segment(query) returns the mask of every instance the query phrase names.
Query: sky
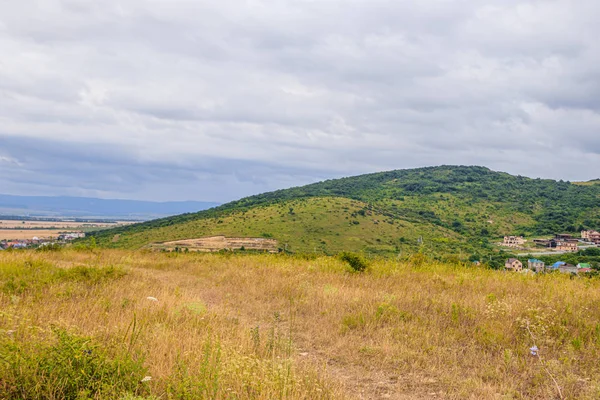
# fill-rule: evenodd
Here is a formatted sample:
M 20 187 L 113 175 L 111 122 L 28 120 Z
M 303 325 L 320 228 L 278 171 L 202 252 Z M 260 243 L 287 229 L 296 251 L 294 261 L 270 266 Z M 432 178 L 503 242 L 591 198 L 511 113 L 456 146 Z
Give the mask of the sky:
M 447 164 L 477 165 L 524 176 L 571 180 L 600 178 L 600 24 L 600 3 L 596 0 L 416 0 L 25 0 L 0 3 L 0 193 L 24 195 L 62 195 L 164 201 L 171 200 L 228 201 L 249 195 L 333 178 L 387 170 Z

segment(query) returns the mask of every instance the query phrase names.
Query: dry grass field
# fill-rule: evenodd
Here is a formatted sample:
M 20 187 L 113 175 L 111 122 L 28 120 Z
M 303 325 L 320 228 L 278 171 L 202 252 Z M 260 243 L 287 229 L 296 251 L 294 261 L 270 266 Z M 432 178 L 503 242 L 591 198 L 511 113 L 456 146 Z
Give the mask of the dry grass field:
M 530 276 L 431 262 L 417 255 L 405 262 L 373 261 L 365 273 L 355 273 L 336 257 L 309 259 L 279 255 L 166 254 L 146 252 L 65 250 L 57 252 L 0 252 L 0 398 L 210 399 L 556 399 L 598 399 L 600 395 L 600 280 L 554 275 Z M 531 354 L 533 345 L 540 350 Z
M 60 233 L 65 230 L 61 230 L 41 229 L 42 230 L 32 229 L 21 230 L 13 229 L 0 229 L 0 240 L 15 240 L 32 239 L 35 237 L 42 239 L 53 239 L 59 236 Z

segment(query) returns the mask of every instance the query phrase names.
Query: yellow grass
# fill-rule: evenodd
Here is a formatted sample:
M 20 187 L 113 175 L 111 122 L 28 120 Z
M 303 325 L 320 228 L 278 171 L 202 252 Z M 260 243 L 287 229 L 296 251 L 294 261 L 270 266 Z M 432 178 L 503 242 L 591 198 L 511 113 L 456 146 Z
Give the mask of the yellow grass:
M 33 229 L 20 230 L 14 229 L 0 229 L 0 240 L 11 240 L 32 239 L 36 237 L 40 239 L 52 239 L 58 237 L 59 234 L 65 230 L 57 230 L 43 229 L 39 230 Z
M 205 349 L 217 343 L 221 351 L 218 362 L 219 378 L 213 398 L 266 398 L 527 399 L 553 399 L 560 395 L 570 399 L 596 399 L 600 397 L 600 280 L 572 279 L 564 275 L 529 276 L 430 262 L 417 257 L 407 262 L 376 261 L 365 274 L 351 273 L 339 259 L 325 257 L 309 260 L 277 255 L 164 254 L 145 252 L 105 251 L 81 252 L 67 250 L 55 253 L 18 252 L 0 253 L 0 333 L 15 330 L 15 340 L 33 340 L 32 327 L 43 331 L 55 325 L 110 345 L 126 339 L 135 318 L 140 334 L 134 349 L 144 355 L 151 379 L 148 391 L 164 398 L 194 398 L 169 396 L 174 381 L 186 381 L 177 366 L 185 365 L 189 374 L 198 374 L 207 357 Z M 114 266 L 128 271 L 124 277 L 92 284 L 78 281 L 54 281 L 20 290 L 16 280 L 9 284 L 11 273 L 42 263 L 61 268 Z M 529 348 L 535 344 L 540 348 L 540 357 L 529 355 Z
M 0 240 L 12 240 L 31 239 L 35 237 L 50 239 L 56 238 L 61 233 L 65 231 L 96 230 L 101 228 L 112 227 L 131 224 L 133 222 L 125 221 L 118 221 L 114 223 L 94 222 L 86 223 L 70 221 L 38 221 L 4 220 L 0 219 Z

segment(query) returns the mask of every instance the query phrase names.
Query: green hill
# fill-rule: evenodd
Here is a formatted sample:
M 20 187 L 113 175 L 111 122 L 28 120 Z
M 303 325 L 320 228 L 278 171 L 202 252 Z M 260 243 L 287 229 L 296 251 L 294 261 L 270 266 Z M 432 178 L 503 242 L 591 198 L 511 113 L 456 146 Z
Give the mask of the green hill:
M 600 185 L 579 185 L 561 181 L 535 179 L 498 172 L 475 166 L 442 166 L 377 173 L 325 181 L 305 186 L 271 192 L 245 198 L 209 210 L 150 221 L 145 223 L 98 232 L 93 236 L 100 247 L 139 248 L 152 243 L 214 235 L 275 238 L 290 251 L 331 253 L 344 250 L 363 251 L 374 253 L 394 253 L 405 250 L 414 250 L 422 244 L 432 252 L 449 253 L 470 252 L 489 247 L 489 243 L 506 234 L 540 235 L 561 232 L 575 232 L 583 228 L 596 228 L 600 226 Z

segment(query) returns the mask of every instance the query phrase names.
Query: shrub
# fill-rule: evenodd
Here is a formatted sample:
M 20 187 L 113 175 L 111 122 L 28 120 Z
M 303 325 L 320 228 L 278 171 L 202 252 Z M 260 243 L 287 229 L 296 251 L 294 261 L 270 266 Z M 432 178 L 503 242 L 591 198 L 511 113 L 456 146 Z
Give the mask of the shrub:
M 18 341 L 4 338 L 0 339 L 0 377 L 0 398 L 9 400 L 16 399 L 59 399 L 74 400 L 86 398 L 118 398 L 128 393 L 143 394 L 144 388 L 141 380 L 147 372 L 141 361 L 135 359 L 126 351 L 111 356 L 108 350 L 96 344 L 89 338 L 73 335 L 62 329 L 54 329 L 54 337 L 46 341 Z
M 368 267 L 368 262 L 364 258 L 359 255 L 352 253 L 348 252 L 340 253 L 339 258 L 343 261 L 347 263 L 351 267 L 353 271 L 357 272 L 361 272 L 365 271 Z

